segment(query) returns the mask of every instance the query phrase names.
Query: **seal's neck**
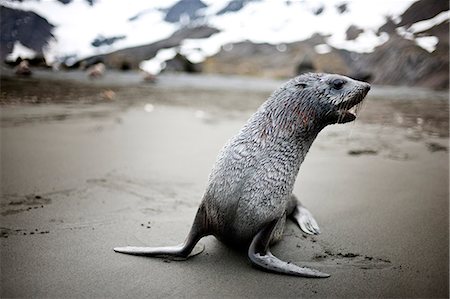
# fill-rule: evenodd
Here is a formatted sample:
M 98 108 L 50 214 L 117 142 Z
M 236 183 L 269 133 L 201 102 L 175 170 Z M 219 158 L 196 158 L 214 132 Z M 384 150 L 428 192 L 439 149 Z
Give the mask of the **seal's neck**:
M 280 142 L 289 142 L 294 145 L 297 144 L 302 148 L 309 148 L 318 134 L 325 126 L 317 120 L 319 119 L 319 112 L 317 108 L 300 102 L 286 101 L 276 101 L 267 100 L 260 108 L 249 121 L 246 129 L 248 129 L 252 135 L 256 135 L 254 139 L 266 144 L 276 144 Z

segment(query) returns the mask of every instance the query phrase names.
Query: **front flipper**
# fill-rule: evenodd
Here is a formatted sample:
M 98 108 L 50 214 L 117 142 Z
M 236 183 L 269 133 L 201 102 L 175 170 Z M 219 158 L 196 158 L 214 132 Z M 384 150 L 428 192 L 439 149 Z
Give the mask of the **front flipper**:
M 305 207 L 304 207 L 294 194 L 292 194 L 288 203 L 287 211 L 287 215 L 295 222 L 296 222 L 302 231 L 308 234 L 312 234 L 316 235 L 321 233 L 318 225 L 316 221 L 310 211 Z
M 259 231 L 253 239 L 248 251 L 248 255 L 252 263 L 257 266 L 269 271 L 289 275 L 306 277 L 317 278 L 326 278 L 331 275 L 316 270 L 305 267 L 302 267 L 283 261 L 272 255 L 269 249 L 269 244 L 272 237 L 272 233 L 277 224 L 278 220 L 275 220 L 266 225 L 261 231 Z
M 313 234 L 315 235 L 320 234 L 320 229 L 316 221 L 310 211 L 303 206 L 299 204 L 295 209 L 293 213 L 292 212 L 292 217 L 297 224 L 298 224 L 302 231 L 308 234 Z

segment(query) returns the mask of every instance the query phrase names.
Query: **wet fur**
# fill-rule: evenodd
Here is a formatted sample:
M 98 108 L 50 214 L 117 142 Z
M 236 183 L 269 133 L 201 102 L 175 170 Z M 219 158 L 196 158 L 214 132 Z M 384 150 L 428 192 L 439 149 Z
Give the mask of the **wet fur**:
M 354 98 L 359 102 L 365 95 L 368 84 L 347 79 L 351 83 L 339 92 L 331 91 L 326 81 L 338 75 L 314 74 L 305 74 L 291 80 L 273 93 L 270 97 L 249 120 L 239 133 L 228 142 L 221 151 L 210 175 L 208 184 L 202 204 L 205 209 L 208 220 L 210 232 L 227 244 L 247 246 L 259 230 L 268 222 L 286 216 L 287 207 L 300 166 L 318 133 L 326 126 L 332 123 L 341 121 L 336 113 L 336 105 L 345 105 L 345 101 Z

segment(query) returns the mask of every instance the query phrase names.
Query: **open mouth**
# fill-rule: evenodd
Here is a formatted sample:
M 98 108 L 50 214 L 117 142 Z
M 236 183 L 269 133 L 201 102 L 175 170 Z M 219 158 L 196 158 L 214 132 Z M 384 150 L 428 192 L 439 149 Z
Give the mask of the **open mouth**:
M 366 95 L 369 89 L 367 89 L 348 100 L 337 105 L 336 106 L 336 110 L 330 116 L 330 122 L 335 123 L 345 123 L 350 122 L 355 120 L 358 113 L 362 105 L 362 102 Z
M 352 108 L 348 110 L 338 110 L 337 115 L 338 113 L 338 115 L 336 123 L 345 123 L 350 122 L 356 119 L 356 111 L 351 111 L 354 109 Z
M 337 111 L 338 116 L 337 123 L 344 123 L 352 121 L 356 119 L 357 114 L 360 109 L 362 101 L 364 97 L 358 97 L 357 99 L 353 99 L 340 104 Z

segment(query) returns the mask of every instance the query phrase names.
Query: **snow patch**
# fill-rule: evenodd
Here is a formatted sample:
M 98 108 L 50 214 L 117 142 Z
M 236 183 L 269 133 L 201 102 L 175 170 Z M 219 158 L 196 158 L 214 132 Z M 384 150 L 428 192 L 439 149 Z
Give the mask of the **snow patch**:
M 439 40 L 437 37 L 433 36 L 425 36 L 423 37 L 418 37 L 415 39 L 415 43 L 430 53 L 436 50 L 436 46 L 438 44 Z
M 6 58 L 7 61 L 15 61 L 19 58 L 24 59 L 32 59 L 36 57 L 36 52 L 24 46 L 18 41 L 16 41 L 14 45 L 12 53 L 9 54 Z
M 377 47 L 385 43 L 389 39 L 389 35 L 384 32 L 379 35 L 375 34 L 375 32 L 367 30 L 360 34 L 359 34 L 357 38 L 353 40 L 348 40 L 344 38 L 340 35 L 334 35 L 328 38 L 327 39 L 327 43 L 334 47 L 339 49 L 343 49 L 360 53 L 368 53 L 372 52 Z
M 328 44 L 319 44 L 314 47 L 315 52 L 319 54 L 325 54 L 331 52 L 332 49 L 331 48 Z
M 440 13 L 434 17 L 430 19 L 421 21 L 413 24 L 408 28 L 408 31 L 412 33 L 418 33 L 429 29 L 446 21 L 450 20 L 450 11 L 446 11 Z
M 208 55 L 208 53 L 203 49 L 199 45 L 204 41 L 208 39 L 186 39 L 181 43 L 180 50 L 180 54 L 181 54 L 187 58 L 190 62 L 194 63 L 198 63 L 204 61 Z
M 176 47 L 171 48 L 159 50 L 153 59 L 142 61 L 139 66 L 140 68 L 141 69 L 149 73 L 154 75 L 158 74 L 165 68 L 166 64 L 165 62 L 175 57 L 177 53 Z

